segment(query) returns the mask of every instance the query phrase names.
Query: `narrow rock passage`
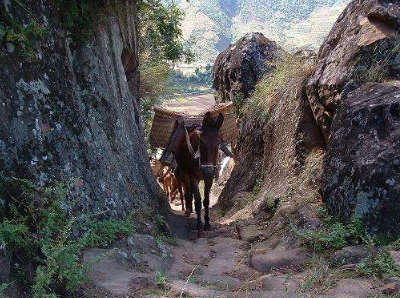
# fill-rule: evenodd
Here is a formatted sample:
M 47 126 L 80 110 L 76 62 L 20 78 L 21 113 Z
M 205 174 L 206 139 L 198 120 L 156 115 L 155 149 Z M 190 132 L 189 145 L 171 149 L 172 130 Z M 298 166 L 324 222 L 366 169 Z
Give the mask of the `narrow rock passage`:
M 141 234 L 135 234 L 107 249 L 92 249 L 85 252 L 84 259 L 91 266 L 88 275 L 93 287 L 88 287 L 87 297 L 128 298 L 134 297 L 157 298 L 189 297 L 210 298 L 235 297 L 260 298 L 354 298 L 379 297 L 381 286 L 376 280 L 364 278 L 347 278 L 343 275 L 338 279 L 332 279 L 328 289 L 324 291 L 325 295 L 317 294 L 318 278 L 327 277 L 318 273 L 325 268 L 315 263 L 316 256 L 299 247 L 285 246 L 274 246 L 270 240 L 258 242 L 254 240 L 262 227 L 253 221 L 244 222 L 227 225 L 217 221 L 212 224 L 212 231 L 202 233 L 202 238 L 197 238 L 195 218 L 186 219 L 179 211 L 173 211 L 168 219 L 171 230 L 177 237 L 169 239 Z

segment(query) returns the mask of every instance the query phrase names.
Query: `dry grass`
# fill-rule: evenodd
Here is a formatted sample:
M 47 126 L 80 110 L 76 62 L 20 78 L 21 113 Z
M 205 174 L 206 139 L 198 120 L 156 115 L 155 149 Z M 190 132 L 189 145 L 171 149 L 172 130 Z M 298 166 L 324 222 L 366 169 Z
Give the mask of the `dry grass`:
M 315 149 L 306 157 L 304 167 L 304 171 L 300 174 L 298 185 L 295 186 L 299 189 L 310 189 L 317 190 L 321 187 L 322 181 L 323 164 L 324 152 L 322 149 Z M 309 199 L 309 203 L 316 203 L 320 200 L 318 192 L 314 192 L 316 193 Z
M 288 55 L 281 61 L 276 63 L 275 70 L 265 76 L 257 85 L 252 97 L 247 106 L 248 112 L 255 111 L 263 111 L 267 116 L 275 104 L 282 99 L 293 100 L 299 97 L 303 89 L 303 85 L 306 79 L 311 75 L 315 68 L 315 65 L 313 61 L 306 61 L 293 55 Z
M 390 76 L 389 74 L 391 65 L 394 59 L 400 52 L 400 38 L 394 45 L 392 49 L 385 51 L 379 48 L 376 48 L 372 57 L 372 61 L 367 61 L 371 63 L 366 67 L 361 64 L 357 67 L 356 72 L 356 80 L 363 83 L 370 82 L 383 82 L 388 80 Z

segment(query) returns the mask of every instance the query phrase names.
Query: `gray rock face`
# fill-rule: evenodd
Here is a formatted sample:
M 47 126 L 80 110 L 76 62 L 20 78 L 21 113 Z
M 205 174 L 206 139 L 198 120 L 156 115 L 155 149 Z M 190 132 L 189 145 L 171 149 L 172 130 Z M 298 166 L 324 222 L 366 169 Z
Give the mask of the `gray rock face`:
M 261 78 L 265 74 L 272 70 L 275 61 L 285 53 L 275 42 L 268 39 L 260 33 L 249 33 L 239 40 L 236 44 L 232 45 L 218 56 L 213 68 L 213 87 L 216 91 L 216 98 L 218 102 L 234 101 L 236 96 L 245 99 L 249 97 L 252 91 L 254 91 L 256 84 Z
M 46 30 L 44 37 L 37 40 L 35 47 L 36 60 L 30 61 L 21 58 L 16 50 L 12 55 L 6 52 L 4 44 L 0 44 L 0 174 L 31 179 L 42 185 L 55 180 L 71 183 L 70 196 L 79 202 L 79 210 L 84 213 L 105 211 L 117 217 L 136 208 L 144 207 L 149 208 L 157 203 L 159 189 L 152 176 L 144 144 L 138 105 L 138 68 L 135 1 L 118 1 L 119 9 L 110 8 L 102 21 L 94 25 L 94 36 L 84 45 L 71 44 L 67 34 L 60 26 L 59 14 L 52 4 L 44 4 L 40 1 L 31 1 L 25 5 L 37 15 L 41 16 L 40 23 Z
M 400 193 L 400 88 L 386 84 L 370 83 L 350 93 L 339 109 L 334 119 L 330 141 L 327 148 L 324 165 L 324 199 L 328 208 L 332 213 L 341 217 L 348 218 L 354 214 L 363 218 L 372 232 L 383 230 L 392 232 L 396 234 L 400 233 L 400 205 L 399 201 Z
M 399 77 L 400 57 L 399 41 L 400 17 L 400 2 L 385 0 L 355 0 L 348 6 L 339 18 L 319 51 L 316 70 L 310 79 L 307 88 L 307 93 L 314 116 L 324 135 L 326 141 L 328 141 L 332 120 L 339 105 L 349 92 L 369 81 L 378 81 L 390 77 Z

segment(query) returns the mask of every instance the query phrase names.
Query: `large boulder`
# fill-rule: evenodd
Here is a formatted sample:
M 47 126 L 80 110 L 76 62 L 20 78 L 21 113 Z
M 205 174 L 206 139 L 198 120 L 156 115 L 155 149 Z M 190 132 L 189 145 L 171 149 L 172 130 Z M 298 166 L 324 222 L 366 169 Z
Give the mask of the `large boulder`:
M 399 33 L 400 27 L 400 8 L 399 1 L 381 0 L 355 0 L 346 8 L 333 27 L 329 35 L 320 49 L 316 70 L 310 79 L 307 88 L 307 92 L 312 110 L 315 118 L 324 135 L 325 141 L 328 141 L 332 120 L 340 103 L 350 91 L 356 89 L 364 83 L 370 81 L 380 81 L 389 77 L 399 77 L 400 71 Z
M 400 234 L 400 99 L 400 88 L 389 84 L 369 83 L 350 93 L 339 109 L 333 120 L 332 132 L 325 157 L 324 168 L 324 199 L 329 210 L 334 214 L 344 218 L 349 218 L 353 215 L 362 217 L 371 232 L 388 231 L 394 234 Z
M 225 51 L 218 55 L 213 68 L 213 88 L 215 89 L 217 102 L 234 101 L 236 96 L 242 99 L 248 98 L 262 76 L 270 71 L 274 68 L 275 61 L 285 53 L 282 49 L 276 42 L 267 39 L 262 33 L 249 33 L 234 44 L 229 46 Z
M 70 197 L 79 204 L 79 213 L 101 213 L 107 210 L 109 215 L 120 217 L 134 209 L 156 207 L 159 189 L 152 175 L 144 142 L 138 106 L 138 65 L 136 15 L 136 1 L 119 0 L 120 9 L 108 9 L 102 21 L 93 25 L 94 34 L 85 44 L 73 43 L 61 25 L 60 14 L 52 4 L 44 4 L 40 1 L 34 0 L 26 4 L 26 10 L 8 1 L 0 1 L 0 10 L 5 4 L 7 14 L 16 22 L 27 25 L 30 15 L 42 16 L 35 22 L 47 32 L 32 43 L 34 59 L 26 58 L 23 47 L 15 41 L 13 52 L 6 50 L 10 43 L 0 42 L 0 173 L 7 177 L 26 178 L 40 185 L 45 185 L 55 180 L 71 184 Z

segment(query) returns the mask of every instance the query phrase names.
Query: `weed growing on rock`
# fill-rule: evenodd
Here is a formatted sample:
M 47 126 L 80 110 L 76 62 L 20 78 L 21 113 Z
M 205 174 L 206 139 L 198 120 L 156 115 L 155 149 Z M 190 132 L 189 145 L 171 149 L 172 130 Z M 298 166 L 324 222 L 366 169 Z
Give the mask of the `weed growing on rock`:
M 337 274 L 334 270 L 330 268 L 328 260 L 323 257 L 319 256 L 313 258 L 310 264 L 312 271 L 310 275 L 306 279 L 303 284 L 301 288 L 301 292 L 303 293 L 318 289 L 318 292 L 322 293 L 330 289 L 335 285 L 339 278 Z
M 157 286 L 165 286 L 167 280 L 167 276 L 165 275 L 166 274 L 160 271 L 156 271 L 155 277 L 155 281 Z
M 106 246 L 117 239 L 133 232 L 133 226 L 131 217 L 123 220 L 107 219 L 99 222 L 91 221 L 86 226 L 85 232 L 79 237 L 73 235 L 72 230 L 77 220 L 68 212 L 69 208 L 65 203 L 67 192 L 65 186 L 57 183 L 47 187 L 39 187 L 28 181 L 13 178 L 11 179 L 4 179 L 0 185 L 0 197 L 6 200 L 6 211 L 4 217 L 0 219 L 0 238 L 5 245 L 12 258 L 13 267 L 21 269 L 12 273 L 19 283 L 30 289 L 32 298 L 54 297 L 58 294 L 72 292 L 79 288 L 85 280 L 85 266 L 81 261 L 81 251 L 85 248 L 95 246 Z M 25 267 L 35 268 L 34 278 L 29 279 L 30 274 Z
M 390 74 L 392 65 L 391 64 L 396 56 L 400 54 L 400 38 L 398 38 L 393 41 L 391 48 L 387 49 L 383 49 L 379 47 L 375 47 L 373 55 L 366 55 L 368 60 L 365 60 L 365 57 L 361 56 L 357 59 L 357 67 L 355 72 L 355 76 L 356 80 L 360 83 L 373 82 L 382 82 L 386 80 L 391 76 Z
M 361 219 L 353 217 L 350 222 L 344 223 L 329 215 L 327 211 L 323 206 L 318 209 L 319 214 L 322 219 L 322 226 L 317 230 L 300 230 L 292 224 L 291 225 L 293 233 L 300 241 L 304 245 L 317 252 L 321 252 L 337 250 L 349 245 L 353 245 L 362 243 L 365 237 L 366 233 L 362 223 Z
M 30 21 L 27 25 L 24 24 L 19 21 L 9 12 L 3 7 L 0 8 L 0 42 L 3 41 L 7 43 L 8 51 L 11 53 L 15 51 L 19 53 L 23 57 L 29 60 L 36 60 L 36 54 L 34 49 L 36 40 L 37 40 L 43 37 L 45 33 L 45 28 L 39 24 L 39 22 L 35 19 L 33 15 L 25 6 L 25 5 L 18 1 L 14 2 L 28 12 L 28 17 Z
M 56 6 L 60 11 L 63 17 L 63 27 L 69 31 L 74 40 L 79 42 L 84 43 L 91 37 L 92 33 L 92 23 L 95 16 L 100 14 L 101 2 L 103 1 L 97 0 L 85 0 L 81 1 L 75 0 L 56 0 Z
M 107 219 L 99 222 L 92 220 L 88 225 L 87 231 L 83 237 L 84 245 L 87 247 L 105 247 L 111 244 L 117 239 L 133 233 L 134 231 L 134 227 L 132 219 L 133 216 L 128 216 L 124 219 L 120 220 L 111 219 Z
M 312 73 L 315 67 L 314 63 L 308 63 L 293 55 L 288 55 L 281 61 L 277 62 L 275 69 L 260 80 L 256 87 L 251 99 L 246 107 L 248 112 L 257 111 L 262 110 L 264 115 L 269 115 L 272 108 L 279 99 L 285 99 L 292 100 L 298 97 L 302 91 L 302 87 L 305 81 Z
M 357 273 L 362 276 L 374 276 L 380 278 L 382 278 L 384 274 L 391 276 L 400 277 L 400 267 L 395 264 L 393 259 L 387 251 L 383 250 L 377 254 L 368 257 L 364 261 L 357 265 L 356 270 Z
M 6 296 L 6 291 L 9 287 L 9 284 L 5 283 L 1 283 L 3 284 L 0 284 L 0 298 L 8 298 L 7 294 Z
M 258 198 L 256 197 L 260 194 L 263 182 L 263 180 L 262 178 L 258 178 L 256 181 L 254 186 L 253 187 L 252 193 L 250 199 L 251 202 L 253 202 Z

